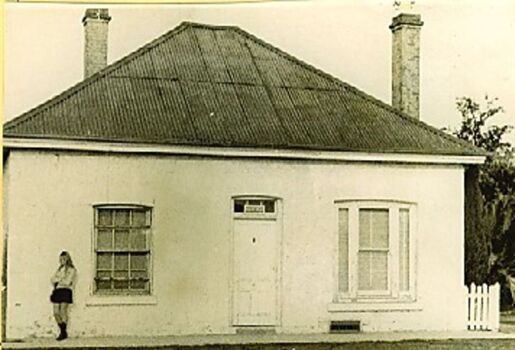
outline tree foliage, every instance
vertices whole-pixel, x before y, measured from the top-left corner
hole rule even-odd
[[[488,155],[484,163],[477,169],[476,179],[481,199],[479,206],[476,211],[478,218],[468,218],[476,228],[465,237],[466,283],[474,282],[478,283],[499,281],[503,286],[503,305],[512,302],[506,287],[506,275],[515,276],[515,174],[514,151],[513,146],[508,142],[503,141],[503,137],[511,131],[512,127],[507,125],[495,125],[492,120],[499,114],[504,112],[503,108],[497,104],[497,99],[491,99],[486,96],[483,106],[468,97],[458,98],[456,102],[458,110],[463,118],[460,128],[452,132],[455,136],[487,151]],[[473,193],[474,189],[468,189],[469,193]]]
[[[501,126],[493,125],[487,126],[488,121],[499,113],[505,110],[496,104],[497,99],[490,99],[486,95],[486,108],[482,109],[480,104],[467,97],[458,98],[456,102],[458,110],[462,116],[462,123],[460,128],[453,133],[459,138],[470,142],[476,146],[484,149],[489,152],[495,152],[511,145],[507,142],[502,142],[502,138],[506,133],[510,131],[511,127],[507,125]]]
[[[486,95],[484,107],[470,98],[464,97],[457,99],[457,108],[462,116],[462,120],[461,127],[453,132],[454,135],[473,144],[478,147],[483,149],[489,153],[484,165],[481,167],[480,180],[481,192],[487,204],[491,204],[495,202],[503,196],[513,194],[515,184],[514,180],[513,148],[511,144],[503,141],[503,136],[512,131],[512,127],[508,125],[487,125],[490,120],[498,114],[504,112],[503,108],[497,105],[497,99],[490,99]]]

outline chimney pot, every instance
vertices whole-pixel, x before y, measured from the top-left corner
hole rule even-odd
[[[392,23],[389,27],[392,33],[392,106],[400,111],[413,117],[419,120],[419,112],[420,98],[419,94],[420,86],[420,30],[423,24],[421,20],[421,16],[417,14],[401,13],[392,19]]]
[[[82,20],[84,27],[85,38],[84,51],[84,79],[94,74],[104,68],[107,64],[108,32],[108,24],[111,19],[109,15],[108,9],[87,9]]]
[[[109,21],[112,18],[109,16],[109,12],[108,9],[87,9],[84,16],[82,20],[83,24],[87,19],[101,19]]]

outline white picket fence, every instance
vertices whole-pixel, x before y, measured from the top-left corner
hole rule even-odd
[[[468,315],[468,330],[484,330],[497,331],[499,330],[500,316],[500,287],[499,283],[489,286],[485,284],[476,286],[473,282],[468,289],[467,305]]]

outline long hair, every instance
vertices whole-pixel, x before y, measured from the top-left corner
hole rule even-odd
[[[70,254],[66,251],[62,251],[60,255],[60,257],[65,257],[65,267],[70,267],[75,268]]]

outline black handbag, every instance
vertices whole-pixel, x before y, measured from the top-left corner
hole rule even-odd
[[[56,291],[57,283],[55,283],[54,286],[54,288],[50,296],[50,301],[53,303],[57,302],[56,299]]]

